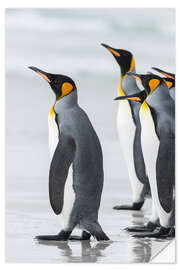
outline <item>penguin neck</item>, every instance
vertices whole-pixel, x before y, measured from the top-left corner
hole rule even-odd
[[[69,95],[65,96],[59,100],[55,102],[54,109],[57,114],[69,109],[70,109],[75,106],[77,106],[78,99],[77,98],[77,90],[72,91]]]
[[[153,108],[159,107],[160,105],[162,106],[164,101],[165,101],[169,100],[170,96],[169,98],[169,90],[166,85],[167,84],[163,83],[153,91],[151,95],[148,96],[146,100],[149,105]]]
[[[118,94],[119,96],[123,96],[136,93],[140,90],[139,89],[136,84],[136,80],[131,76],[126,75],[128,74],[122,75],[121,73],[120,82],[119,88],[118,90]],[[136,70],[135,67],[132,69],[130,69],[130,72],[134,72],[135,74]]]

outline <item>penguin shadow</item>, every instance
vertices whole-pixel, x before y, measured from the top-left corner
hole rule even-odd
[[[74,241],[66,241],[62,242],[54,241],[44,241],[40,240],[39,239],[38,244],[42,245],[58,247],[56,248],[60,250],[60,258],[63,257],[65,258],[65,262],[70,263],[81,263],[85,262],[89,263],[98,261],[98,258],[103,257],[103,252],[106,248],[112,244],[111,242],[98,242],[96,245],[92,240],[92,242],[88,240],[81,241],[77,241],[79,242],[77,243],[81,245],[81,254],[79,255],[74,254],[77,252],[73,251],[74,247],[71,248],[71,243],[72,245],[76,242]]]

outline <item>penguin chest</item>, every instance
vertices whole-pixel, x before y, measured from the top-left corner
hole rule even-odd
[[[51,113],[50,111],[48,118],[49,137],[49,148],[51,160],[53,156],[56,148],[59,141],[59,132],[57,124],[55,118],[55,113]]]
[[[122,146],[126,148],[126,151],[129,151],[127,150],[133,147],[133,145],[134,139],[136,126],[135,126],[132,115],[131,109],[128,101],[126,100],[119,102],[119,105],[117,117],[117,127],[120,141],[122,145]]]
[[[146,164],[148,162],[150,166],[150,163],[155,165],[156,163],[158,153],[159,149],[159,140],[156,133],[155,128],[154,122],[152,117],[151,112],[147,104],[146,105],[142,105],[140,111],[139,116],[140,114],[141,130],[141,138],[142,148]]]
[[[141,125],[141,136],[142,150],[146,167],[147,172],[149,179],[151,189],[152,197],[155,202],[156,206],[157,206],[158,199],[157,186],[156,165],[158,155],[159,147],[159,140],[156,134],[154,122],[149,108],[146,104],[146,107],[142,105],[139,113]]]

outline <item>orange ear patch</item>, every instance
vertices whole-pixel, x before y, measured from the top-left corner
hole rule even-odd
[[[73,89],[73,85],[71,83],[65,82],[64,84],[63,82],[62,89],[62,93],[61,97],[68,95]]]
[[[40,72],[36,72],[41,76],[49,83],[51,82],[49,78],[44,74]]]
[[[120,57],[120,53],[119,53],[116,51],[110,48],[107,49],[113,54],[119,57]]]
[[[173,83],[169,81],[165,81],[166,84],[169,90],[172,86],[173,84]]]
[[[149,82],[150,92],[151,90],[150,94],[151,93],[157,88],[160,83],[161,82],[157,79],[151,79]]]
[[[137,76],[133,75],[132,77],[139,81],[141,84],[142,82],[142,80]]]

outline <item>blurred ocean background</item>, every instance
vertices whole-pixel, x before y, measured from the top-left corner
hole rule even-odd
[[[131,211],[121,212],[113,211],[112,206],[125,202],[131,202],[131,192],[126,167],[122,155],[116,131],[116,115],[118,103],[112,100],[117,96],[120,74],[119,67],[110,53],[99,44],[105,43],[113,47],[129,50],[133,53],[136,61],[136,72],[145,73],[153,66],[163,69],[170,72],[175,72],[175,9],[132,9],[6,9],[6,170],[6,261],[11,262],[48,262],[55,263],[68,261],[73,262],[107,262],[112,263],[149,261],[169,241],[137,240],[121,230],[125,227],[134,224],[141,224],[150,214],[150,200],[147,201],[142,211],[133,213]],[[73,242],[66,244],[39,246],[33,239],[34,235],[48,233],[56,233],[60,230],[59,223],[59,217],[54,215],[50,207],[48,199],[48,181],[49,161],[47,115],[54,101],[54,97],[50,88],[42,78],[27,68],[32,65],[51,73],[57,73],[70,76],[75,81],[78,88],[79,103],[89,116],[100,138],[104,155],[104,163],[105,179],[100,214],[100,221],[104,229],[114,242],[108,246],[96,245],[95,241],[88,244],[82,244]]]

